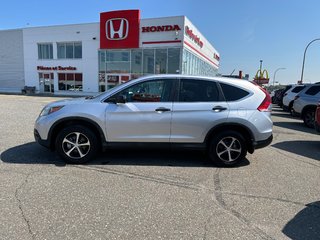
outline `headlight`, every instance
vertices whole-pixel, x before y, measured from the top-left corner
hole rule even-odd
[[[63,104],[62,106],[48,107],[46,107],[41,111],[40,116],[45,116],[55,112],[59,110],[64,107]]]

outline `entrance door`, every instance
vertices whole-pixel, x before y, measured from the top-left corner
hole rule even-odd
[[[39,87],[40,93],[43,93],[48,92],[53,93],[54,91],[54,74],[52,73],[39,73]]]

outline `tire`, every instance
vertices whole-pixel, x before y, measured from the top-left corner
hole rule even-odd
[[[307,109],[304,114],[303,116],[303,120],[305,125],[310,128],[314,128],[315,116],[315,110],[309,109]]]
[[[55,144],[56,149],[59,156],[64,160],[69,163],[76,164],[82,164],[88,162],[94,158],[98,151],[98,140],[95,134],[89,129],[83,126],[78,125],[76,126],[70,126],[63,129],[58,133]]]
[[[293,106],[293,102],[292,101],[289,103],[288,110],[290,112],[291,116],[293,114],[291,114],[293,110],[292,111]]]
[[[224,131],[213,137],[212,141],[210,142],[208,152],[210,160],[220,166],[229,166],[229,167],[237,165],[242,161],[243,161],[247,153],[247,149],[246,142],[241,134],[232,130]]]

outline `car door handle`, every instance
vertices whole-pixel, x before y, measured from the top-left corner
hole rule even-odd
[[[215,112],[219,112],[227,110],[227,108],[225,107],[220,106],[216,106],[211,109]]]
[[[165,112],[170,111],[172,110],[167,108],[161,107],[158,108],[154,110],[157,112]]]

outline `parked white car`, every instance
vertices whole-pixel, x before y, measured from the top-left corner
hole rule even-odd
[[[315,117],[315,113],[318,103],[320,99],[320,84],[313,84],[308,86],[297,95],[294,100],[293,107],[293,114],[302,118],[304,122],[304,124],[308,127],[313,128],[314,126]]]
[[[297,96],[299,92],[300,92],[308,85],[293,85],[291,88],[284,93],[282,108],[287,111],[291,112],[292,110],[294,100],[295,96]]]

